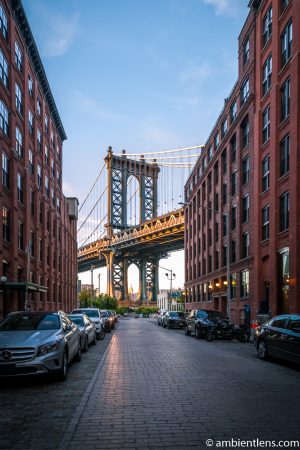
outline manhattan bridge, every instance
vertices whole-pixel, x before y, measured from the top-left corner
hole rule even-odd
[[[79,210],[78,233],[78,272],[85,272],[98,267],[107,267],[107,294],[122,300],[128,300],[128,269],[131,264],[135,264],[139,274],[139,301],[144,302],[149,294],[152,300],[156,300],[159,287],[158,274],[159,260],[168,257],[169,252],[184,249],[184,209],[178,205],[184,201],[184,184],[200,153],[202,145],[185,148],[143,153],[128,153],[124,150],[115,154],[110,146],[102,166]]]

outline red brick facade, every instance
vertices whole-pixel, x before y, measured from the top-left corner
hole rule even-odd
[[[258,316],[300,311],[300,268],[299,259],[300,233],[299,214],[300,184],[299,174],[300,156],[297,150],[300,130],[300,48],[300,9],[296,0],[254,1],[250,2],[250,12],[239,37],[239,74],[237,82],[229,96],[185,187],[186,200],[189,204],[186,209],[186,231],[185,235],[187,310],[194,308],[205,308],[221,310],[230,314],[232,320],[238,322],[243,319],[244,305],[250,305],[252,320]],[[226,248],[228,244],[230,251],[230,305],[227,300],[227,273]],[[237,99],[237,114],[234,120],[230,120],[231,106]],[[227,232],[223,228],[224,214],[227,215]],[[236,154],[232,147],[233,137],[236,136]],[[249,95],[245,82],[249,78]],[[228,125],[226,133],[224,125],[226,118]]]
[[[66,137],[25,13],[19,0],[0,0],[0,149],[2,164],[0,191],[0,317],[15,309],[24,309],[26,298],[30,308],[35,310],[42,309],[50,310],[57,309],[70,310],[76,302],[77,258],[76,225],[75,215],[68,209],[77,206],[77,199],[66,199],[62,192],[62,144]]]

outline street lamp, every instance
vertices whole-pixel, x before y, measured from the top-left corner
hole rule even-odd
[[[164,270],[168,270],[169,273],[165,273],[166,276],[169,281],[170,279],[170,296],[169,294],[170,300],[170,309],[171,309],[172,287],[172,281],[176,278],[176,274],[174,273],[173,273],[172,269],[170,270],[171,269],[166,269]]]
[[[180,202],[177,204],[179,204],[186,207],[189,206],[196,206],[220,215],[224,218],[226,222],[228,239],[226,251],[226,272],[227,272],[226,276],[227,280],[223,283],[226,287],[227,285],[226,307],[227,311],[227,315],[230,321],[231,316],[230,301],[230,285],[231,287],[230,278],[230,249],[229,247],[230,243],[230,239],[229,235],[230,231],[229,222],[229,209],[228,212],[224,212],[214,209],[206,207],[202,205],[191,202]]]
[[[99,295],[100,297],[100,280],[101,274],[99,271],[98,278],[98,283]]]
[[[92,288],[94,287],[93,280],[93,271],[95,267],[94,265],[91,265],[91,270],[90,268],[91,274],[91,298],[92,296],[91,300],[93,300],[94,295],[93,294],[94,289]]]

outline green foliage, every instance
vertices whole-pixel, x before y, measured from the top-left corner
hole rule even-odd
[[[91,296],[91,292],[88,290],[82,290],[79,295],[79,296],[80,307],[93,307],[101,309],[105,309],[116,310],[117,308],[117,299],[106,294],[102,294],[99,296],[92,299]]]
[[[136,313],[145,315],[143,316],[145,317],[149,317],[149,315],[157,312],[158,310],[158,308],[156,307],[149,307],[141,306],[136,309]]]
[[[122,307],[118,307],[116,310],[117,314],[123,315],[124,313],[128,312],[128,307],[124,307],[124,306]]]

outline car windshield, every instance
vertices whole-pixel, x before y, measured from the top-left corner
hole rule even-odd
[[[25,314],[12,315],[5,317],[0,323],[0,330],[5,331],[13,331],[36,330],[55,330],[60,328],[60,324],[58,315],[54,314],[41,314],[23,313]]]
[[[104,317],[108,317],[109,315],[107,311],[101,311],[101,316]]]
[[[89,317],[94,317],[92,318],[99,317],[99,313],[97,309],[81,309],[79,310],[75,310],[71,312],[76,313],[83,313],[87,315]]]
[[[171,317],[178,317],[178,313],[176,312],[170,312],[169,315]]]
[[[69,316],[72,321],[77,325],[82,326],[84,325],[83,320],[83,318],[81,316],[71,315]]]
[[[199,318],[204,319],[208,317],[208,315],[206,311],[202,310],[201,311],[197,311],[197,318]]]

